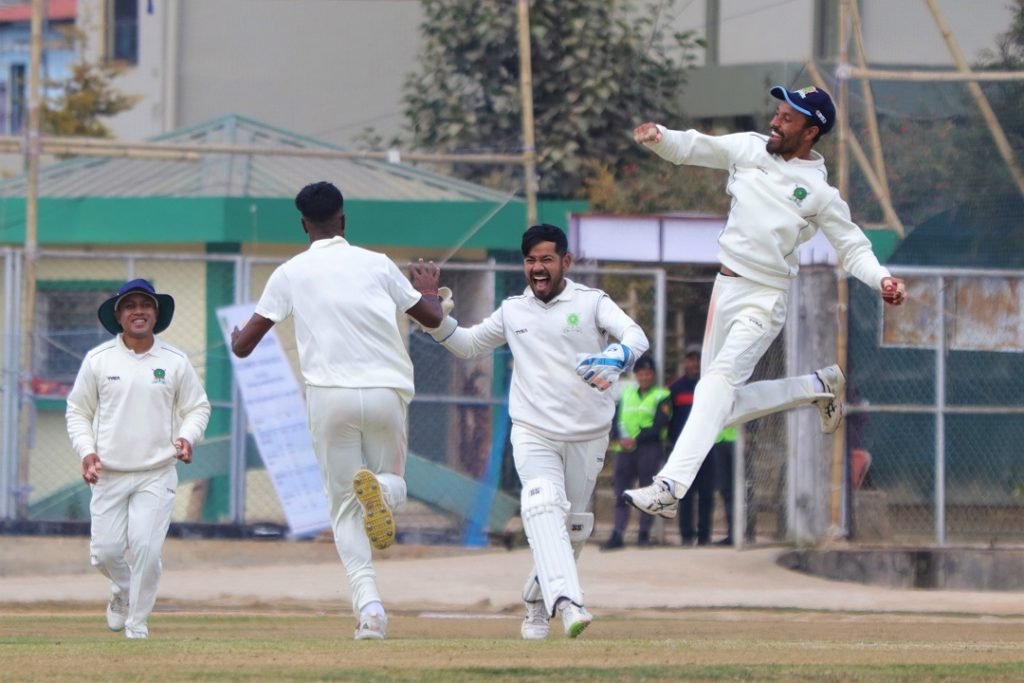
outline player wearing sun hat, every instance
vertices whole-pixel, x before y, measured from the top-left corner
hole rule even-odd
[[[193,447],[205,431],[211,407],[198,376],[185,353],[155,336],[168,327],[174,315],[174,300],[170,295],[157,293],[152,284],[140,278],[125,283],[96,311],[101,324],[116,337],[88,351],[67,399],[66,423],[72,446],[80,457],[82,477],[91,487],[91,563],[112,582],[107,609],[107,626],[131,639],[148,638],[148,617],[154,605],[161,569],[160,554],[169,526],[177,485],[176,461],[191,462]]]

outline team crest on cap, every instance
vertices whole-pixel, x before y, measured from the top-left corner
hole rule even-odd
[[[802,88],[796,91],[794,91],[802,97],[800,98],[806,98],[807,95],[814,92],[817,92],[817,88],[813,86],[807,86],[809,87]]]

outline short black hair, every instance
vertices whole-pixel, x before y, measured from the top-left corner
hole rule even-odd
[[[339,189],[329,182],[322,181],[306,185],[296,196],[295,205],[303,217],[315,223],[321,223],[331,218],[342,211],[344,202],[342,194]]]
[[[565,256],[568,251],[568,241],[564,231],[556,226],[548,224],[540,224],[532,226],[526,230],[523,236],[521,248],[524,257],[528,256],[533,247],[542,242],[553,242],[559,256]]]
[[[656,371],[656,365],[654,359],[648,354],[642,354],[636,361],[633,368],[634,372],[637,370],[648,369],[646,370]]]

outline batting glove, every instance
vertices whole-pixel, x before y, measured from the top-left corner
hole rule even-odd
[[[635,355],[627,346],[619,344],[612,344],[596,355],[578,354],[576,372],[587,384],[601,391],[607,390],[624,372],[628,372],[635,360]]]

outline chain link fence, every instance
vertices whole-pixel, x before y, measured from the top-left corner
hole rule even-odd
[[[895,269],[910,284],[911,302],[901,309],[882,308],[876,292],[849,281],[848,336],[849,411],[845,444],[837,459],[834,441],[817,433],[817,412],[809,408],[757,420],[741,430],[737,449],[734,511],[741,543],[817,540],[838,533],[864,543],[985,543],[1020,539],[1024,468],[1014,446],[1024,441],[1023,400],[1016,390],[1024,374],[1024,323],[1020,312],[1021,272]],[[88,521],[88,488],[82,484],[64,425],[65,399],[85,352],[108,337],[94,316],[98,305],[128,278],[145,277],[177,300],[175,321],[161,337],[186,352],[203,380],[215,410],[194,464],[182,467],[174,523],[287,531],[287,518],[252,438],[246,434],[244,409],[234,388],[230,358],[215,317],[217,307],[255,301],[280,258],[239,255],[44,251],[38,261],[34,343],[29,354],[21,321],[21,252],[10,248],[0,253],[4,270],[0,444],[0,520]],[[505,346],[480,359],[460,361],[412,326],[406,335],[416,371],[417,395],[409,410],[411,504],[399,512],[401,542],[480,543],[515,532],[519,489],[508,444],[507,390],[513,362]],[[575,264],[570,277],[608,292],[648,332],[662,383],[670,383],[688,346],[700,340],[713,274],[710,270]],[[833,361],[836,351],[837,282],[832,269],[804,269],[792,291],[789,323],[754,372],[755,380],[810,372]],[[502,299],[526,288],[520,264],[446,263],[441,280],[455,291],[455,316],[470,326],[491,313]],[[596,494],[597,539],[610,527],[613,501],[609,467]],[[292,327],[289,320],[274,328],[294,373],[298,371]],[[718,499],[715,534],[724,532],[725,514]],[[678,543],[675,529],[662,530],[664,543]]]
[[[1024,463],[1019,454],[1024,438],[1024,400],[1019,391],[1024,374],[1024,319],[1022,299],[1024,273],[1013,271],[911,268],[895,266],[893,272],[907,280],[909,300],[902,310],[881,306],[876,293],[857,283],[850,290],[850,412],[848,432],[851,450],[860,452],[863,481],[855,493],[854,538],[861,541],[922,544],[1019,542],[1024,534]]]

